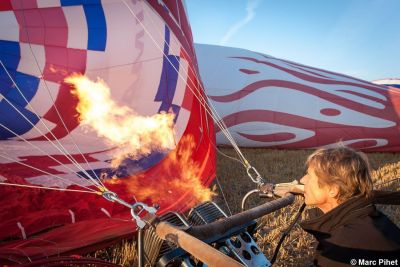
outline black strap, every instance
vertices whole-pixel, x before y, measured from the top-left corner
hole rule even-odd
[[[270,262],[272,263],[270,264],[274,264],[278,255],[279,251],[280,248],[287,235],[288,235],[294,226],[297,222],[300,217],[306,206],[306,205],[303,201],[303,203],[300,208],[291,224],[289,226],[283,233],[275,249],[274,254]]]

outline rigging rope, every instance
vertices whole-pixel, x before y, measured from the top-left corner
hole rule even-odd
[[[0,61],[1,65],[16,88],[38,119],[52,136],[59,146],[58,146],[51,140],[35,125],[9,101],[6,97],[2,95],[4,100],[11,106],[37,131],[44,137],[60,152],[73,163],[73,165],[83,172],[89,178],[93,185],[99,189],[104,197],[111,201],[116,199],[106,197],[106,193],[112,193],[107,190],[101,180],[94,171],[93,172],[97,179],[94,179],[69,153],[66,148],[62,145],[58,139],[47,126],[45,122],[39,117],[14,80],[1,60]],[[219,115],[212,103],[207,101],[207,100],[203,95],[201,90],[204,89],[200,83],[200,87],[194,85],[194,89],[188,82],[187,86],[203,108],[213,119],[216,124],[231,143],[239,157],[239,159],[228,157],[239,161],[245,166],[250,177],[255,182],[261,181],[253,178],[248,170],[254,170],[258,175],[260,177],[257,171],[249,163],[241,151],[238,146],[223,120]],[[64,121],[55,104],[55,100],[51,94],[48,86],[46,82],[43,78],[43,73],[39,65],[38,61],[30,43],[28,42],[32,54],[45,86],[55,108],[57,114],[64,127],[74,144],[76,148],[85,160],[90,169],[92,169],[89,163],[71,135]],[[156,42],[153,37],[126,2],[125,0],[122,1],[153,42],[157,48],[161,51],[165,58],[171,65],[178,75],[179,78],[186,83],[186,81],[172,63],[161,47]],[[5,126],[1,124],[0,126],[12,133],[22,140],[28,143],[42,152],[46,154],[47,153],[21,136],[15,133]],[[15,160],[17,163],[36,170],[40,171],[49,175],[65,181],[65,179],[24,163]],[[68,180],[70,182],[88,189],[92,191],[92,193],[100,193],[92,189]],[[198,82],[199,80],[199,75],[195,67],[192,69]],[[186,70],[183,70],[191,83],[196,84],[188,74]],[[30,186],[20,185],[26,187],[49,189],[51,188],[36,186]],[[61,164],[62,163],[50,155],[46,155]],[[226,156],[226,155],[217,148],[218,152]],[[71,171],[73,170],[63,164],[62,165]],[[24,20],[26,25],[26,20],[24,12],[23,13]],[[3,183],[1,184],[14,185],[10,183]],[[189,55],[183,46],[182,49]],[[53,188],[50,190],[57,190],[59,189]],[[173,38],[176,38],[174,34],[172,34]],[[28,41],[30,36],[26,33],[28,37]],[[165,43],[169,48],[169,44]],[[4,158],[8,157],[2,156]],[[67,191],[62,189],[60,190]]]
[[[231,143],[237,154],[239,155],[240,159],[230,156],[222,151],[217,145],[214,141],[214,138],[210,138],[209,134],[207,136],[210,142],[219,154],[234,161],[236,161],[243,165],[246,169],[251,166],[247,160],[244,156],[228,129],[223,119],[219,115],[215,107],[212,103],[208,98],[208,96],[206,100],[202,95],[200,88],[205,92],[203,85],[199,82],[200,89],[195,88],[200,98],[199,103],[205,108],[207,108],[207,104],[209,104],[215,112],[216,117],[217,116],[216,120],[211,114],[209,114],[213,119],[213,120],[222,131],[223,133]],[[147,17],[151,23],[153,27],[157,32],[159,37],[164,38],[164,36],[160,30],[156,26],[151,16]],[[186,70],[187,69],[182,69],[183,72],[187,77],[192,84],[196,84]],[[198,68],[191,68],[194,73],[197,80],[199,80]],[[196,96],[189,82],[187,86],[191,91],[196,97]],[[183,45],[181,48],[188,55],[190,54]],[[171,34],[172,38],[176,41],[179,42],[174,34]],[[183,39],[189,47],[190,45],[188,41],[186,38]],[[165,45],[170,49],[170,45],[165,41]],[[175,69],[171,63],[171,65],[179,75],[179,71]],[[139,21],[139,18],[134,15],[135,19]],[[166,58],[167,55],[164,52],[163,54]],[[173,21],[180,27],[175,20]],[[196,54],[193,54],[195,58],[196,58]],[[183,78],[180,75],[179,78]],[[130,9],[129,6],[126,8]],[[201,104],[204,102],[206,104]],[[196,61],[197,64],[197,58]]]
[[[76,171],[70,168],[69,167],[58,160],[39,147],[35,145],[31,142],[30,142],[24,138],[7,127],[0,123],[0,126],[7,130],[30,145],[35,148],[41,152],[43,152],[47,156],[55,161],[61,165],[59,166],[62,166],[74,173],[75,173],[79,176],[78,177],[85,179],[85,177],[77,173],[76,172]],[[16,162],[18,161],[16,160],[15,160]]]
[[[90,193],[101,195],[101,192],[93,191],[89,191],[73,189],[66,189],[50,187],[37,186],[29,185],[18,184],[10,183],[0,182],[0,185],[5,185],[18,187],[31,188],[41,189],[52,190],[70,192]],[[53,175],[52,175],[53,177],[55,176]]]
[[[68,180],[59,176],[40,169],[22,162],[15,160],[4,155],[0,154],[0,157],[4,158],[11,161],[24,166],[41,172],[51,176],[59,179],[63,181],[68,183],[72,183],[76,185],[87,189],[94,192],[98,192],[84,185],[76,183],[70,180]]]
[[[195,88],[199,98],[199,103],[201,103],[203,107],[208,108],[210,112],[214,112],[214,116],[210,115],[214,119],[215,123],[219,126],[222,131],[227,130],[225,123],[216,110],[215,106],[207,99],[203,97],[202,91],[205,92],[203,87],[201,83],[199,83],[201,89]],[[231,141],[232,145],[237,147],[236,142],[228,130],[225,135]],[[200,76],[197,71],[197,68],[192,68],[192,72],[193,71],[197,80],[201,80],[199,78]],[[192,84],[196,84],[192,79],[185,69],[182,70],[187,76],[187,77]],[[165,36],[159,31],[157,27],[153,27],[157,30],[158,35],[162,38]],[[183,51],[188,55],[190,54],[183,45],[182,47]],[[197,96],[193,90],[193,88],[188,84],[189,89],[191,90],[193,94]],[[154,26],[156,26],[150,15],[149,20]],[[172,38],[179,42],[174,34],[172,34]],[[170,45],[166,41],[164,44],[170,49]],[[179,74],[179,71],[171,64],[175,71]],[[155,42],[150,33],[146,31],[154,42]],[[185,37],[184,39],[189,47],[190,45]],[[182,76],[178,76],[185,82]],[[166,57],[168,56],[165,53],[162,54]],[[180,27],[175,20],[173,21]],[[163,51],[160,47],[156,46],[160,49],[159,50]],[[142,24],[144,29],[146,27]],[[195,53],[194,55],[195,59],[196,57]],[[136,16],[134,17],[138,20]],[[239,151],[240,153],[240,148]]]
[[[69,159],[72,164],[73,164],[84,173],[85,173],[92,182],[97,187],[101,190],[105,189],[104,185],[99,183],[100,179],[96,180],[92,178],[86,170],[80,166],[78,162],[70,155],[66,149],[60,142],[43,121],[36,113],[35,109],[31,105],[22,92],[19,87],[9,73],[2,61],[0,59],[0,63],[15,87],[33,111],[33,114],[38,118],[53,137],[60,146],[59,147],[51,140],[34,124],[10,101],[4,95],[0,94],[7,103],[13,108],[36,130],[47,140],[59,151],[67,158]],[[0,125],[8,130],[10,130],[2,125]]]
[[[219,179],[220,178],[216,177],[217,184],[220,190],[226,206],[229,212],[229,215],[232,216],[232,212],[229,205],[224,193],[224,191],[219,181]]]
[[[33,51],[32,46],[30,40],[29,33],[26,27],[25,28],[25,33],[28,40],[28,44],[32,55],[34,58],[35,62],[40,74],[41,74],[41,81],[42,79],[47,90],[47,92],[51,99],[55,110],[63,125],[68,134],[67,136],[71,139],[77,149],[85,161],[87,166],[90,168],[88,169],[93,169],[90,165],[86,158],[79,148],[71,134],[62,117],[55,103],[54,99],[52,95],[45,79],[43,79],[44,76],[39,64],[39,63],[35,54]],[[101,188],[105,190],[106,188],[95,172],[93,172],[95,176],[96,177],[100,187]],[[25,9],[22,9],[23,21],[24,19],[25,27],[27,24],[25,13]],[[21,6],[23,6],[22,0],[21,2]],[[45,125],[44,121],[42,123]]]
[[[264,182],[257,170],[252,166],[243,154],[233,137],[229,131],[225,123],[216,110],[212,103],[205,98],[203,96],[201,89],[205,89],[200,85],[199,89],[195,87],[195,91],[190,84],[191,83],[187,83],[187,87],[189,88],[193,95],[199,102],[204,109],[213,119],[216,124],[221,130],[226,137],[230,142],[238,155],[240,161],[245,168],[248,174],[252,181],[260,185]],[[168,56],[160,46],[158,45],[153,36],[146,27],[137,16],[130,7],[125,0],[121,0],[125,5],[129,11],[135,18],[136,22],[140,24],[143,29],[150,38],[154,44],[175,71],[178,75],[179,79],[186,83],[186,81],[182,75],[176,67],[172,63]],[[188,74],[186,70],[183,70],[189,80],[192,84],[196,84],[191,78]],[[200,81],[197,71],[193,69],[196,79]],[[253,171],[256,176],[257,177],[253,177],[251,171]],[[169,44],[166,41],[165,44],[170,48]],[[183,46],[185,53],[189,55]],[[171,35],[175,38],[174,34]]]

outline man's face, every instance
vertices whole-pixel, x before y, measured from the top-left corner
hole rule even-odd
[[[301,178],[300,182],[304,184],[304,190],[305,204],[315,206],[321,209],[324,213],[332,209],[331,204],[332,200],[329,196],[329,186],[320,186],[318,183],[318,179],[319,179],[315,173],[313,168],[309,167],[306,174]]]

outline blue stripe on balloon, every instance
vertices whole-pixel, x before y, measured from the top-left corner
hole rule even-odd
[[[27,104],[34,96],[38,90],[39,78],[26,74],[17,71],[20,60],[20,46],[18,42],[6,41],[0,41],[0,59],[7,70],[0,68],[0,92],[6,100],[0,100],[0,123],[11,130],[20,135],[25,133],[34,127],[19,113],[19,112],[26,116],[32,124],[36,124],[39,119],[35,114],[25,108],[29,104]],[[3,127],[0,127],[0,139],[5,139],[14,137],[14,135]],[[19,90],[14,86],[13,79],[17,85]],[[21,95],[20,90],[24,96]]]
[[[100,0],[62,0],[61,3],[62,6],[69,6],[82,5],[84,10],[88,29],[88,44],[87,49],[97,51],[105,51],[107,38],[107,29],[106,20],[103,8]]]
[[[7,70],[10,74],[14,73],[18,66],[20,59],[20,47],[18,42],[6,41],[0,41],[0,59],[3,64]],[[3,95],[7,94],[9,90],[13,89],[13,83],[2,66],[0,69],[0,93]]]
[[[14,104],[14,108],[10,104],[3,100],[0,103],[0,114],[8,114],[5,116],[0,116],[0,123],[15,132],[16,134],[21,135],[27,132],[33,128],[33,127],[23,116],[18,113],[15,109],[16,108],[34,125],[38,123],[39,119],[36,115],[23,107]],[[0,127],[0,139],[7,139],[16,136],[10,132],[3,127]]]
[[[0,40],[0,60],[2,61],[6,68],[13,69],[17,69],[20,59],[20,46],[18,42]]]
[[[384,84],[384,85],[397,88],[400,88],[400,84]]]
[[[169,51],[170,37],[170,31],[166,24],[165,27],[165,38],[163,51],[164,53],[164,57],[166,54],[167,56]]]
[[[61,0],[61,6],[68,6],[85,5],[95,4],[99,4],[102,2],[99,0]]]
[[[155,97],[155,101],[160,101],[167,104],[171,105],[175,94],[178,78],[179,63],[179,58],[175,56],[164,56],[162,69],[159,86]],[[168,111],[169,106],[163,107],[165,108],[158,110],[161,111]]]
[[[172,103],[175,93],[177,85],[179,68],[180,66],[180,58],[176,56],[172,55],[168,55],[169,48],[170,32],[169,28],[165,25],[165,37],[164,48],[163,63],[159,85],[154,101],[161,102],[159,112],[163,111],[168,112],[171,108],[179,113],[179,109],[172,107]],[[176,117],[178,114],[176,112]]]
[[[85,13],[88,26],[88,50],[105,51],[106,46],[107,34],[107,29],[105,17],[103,9],[101,5],[85,5],[84,8]]]
[[[12,74],[14,80],[18,86],[19,90],[18,91],[15,87],[14,89],[9,91],[6,96],[8,100],[15,104],[22,106],[27,106],[27,102],[31,101],[38,89],[40,80],[36,77],[19,72],[15,72]],[[21,94],[22,91],[23,97]]]
[[[179,105],[172,104],[171,107],[172,110],[175,115],[174,119],[174,123],[176,123],[179,113],[179,112],[181,108]]]

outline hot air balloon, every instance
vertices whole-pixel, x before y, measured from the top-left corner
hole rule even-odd
[[[215,160],[213,123],[204,106],[204,96],[198,78],[191,33],[183,5],[180,1],[116,1],[112,0],[15,1],[0,2],[0,140],[0,261],[21,262],[49,256],[75,252],[80,253],[104,246],[135,231],[136,227],[127,208],[102,197],[102,190],[110,190],[129,203],[141,201],[150,205],[156,203],[160,206],[158,215],[170,211],[184,211],[211,194],[207,187],[215,176]],[[85,81],[94,86],[87,91],[92,92],[97,85],[110,90],[105,92],[111,102],[100,102],[98,93],[93,94],[91,103],[97,104],[94,115],[104,112],[111,116],[110,124],[101,125],[102,133],[85,124],[77,107],[80,100],[76,91],[76,83],[67,79],[72,76],[85,77]],[[142,133],[147,124],[157,130],[158,124],[148,120],[161,115],[169,116],[173,132],[173,145],[162,149],[151,147],[134,155],[129,151],[120,154],[138,131]],[[136,137],[136,149],[144,149],[144,134]],[[125,138],[116,143],[105,137],[109,134],[113,137],[125,134]],[[141,120],[129,121],[132,116]],[[122,119],[127,114],[128,122]]]
[[[272,147],[286,149],[312,148],[331,145],[340,141],[349,146],[367,151],[385,151],[400,152],[400,131],[399,127],[400,101],[400,93],[395,89],[361,80],[341,74],[323,70],[243,49],[210,45],[196,44],[196,53],[205,90],[212,104],[221,116],[239,146],[248,147]],[[217,129],[217,143],[221,145],[229,145],[228,139]]]
[[[400,88],[400,79],[398,78],[389,78],[385,79],[381,79],[372,81],[372,83],[376,84],[389,86],[391,87]]]

